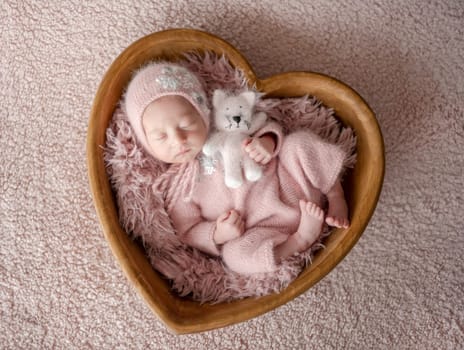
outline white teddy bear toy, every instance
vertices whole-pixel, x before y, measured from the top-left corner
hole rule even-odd
[[[211,134],[203,147],[203,154],[211,157],[219,153],[222,157],[224,169],[226,186],[232,188],[238,188],[243,184],[242,167],[246,179],[250,181],[257,181],[262,175],[262,168],[243,151],[242,146],[243,141],[259,129],[265,124],[267,117],[264,112],[254,113],[254,108],[258,95],[252,91],[246,91],[236,95],[229,95],[222,90],[214,90],[213,98],[214,116],[214,125],[215,129]]]

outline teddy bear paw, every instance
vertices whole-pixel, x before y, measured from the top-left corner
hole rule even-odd
[[[255,167],[257,168],[247,169],[246,168],[245,175],[246,179],[249,181],[254,182],[260,179],[262,175],[262,169],[259,167]]]
[[[213,145],[209,144],[210,143],[205,143],[202,149],[203,153],[207,156],[212,156],[214,153],[214,149]]]
[[[225,183],[227,187],[232,188],[239,188],[242,184],[243,183],[242,180],[234,177],[226,176],[225,179]]]

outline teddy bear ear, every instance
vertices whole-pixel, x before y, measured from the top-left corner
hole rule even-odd
[[[218,89],[216,89],[213,94],[213,98],[212,100],[213,106],[217,109],[222,104],[226,97],[226,93],[222,90]]]
[[[245,99],[250,106],[254,106],[256,99],[256,94],[252,91],[247,91],[243,92],[239,95],[241,96]]]

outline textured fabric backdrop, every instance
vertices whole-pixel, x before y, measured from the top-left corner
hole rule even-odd
[[[214,0],[196,1],[94,1],[68,0],[46,2],[1,0],[0,5],[0,117],[0,349],[305,349],[459,349],[464,343],[464,269],[462,259],[464,244],[464,155],[464,4],[461,0],[432,2],[419,0],[343,1]],[[382,195],[372,221],[351,253],[320,283],[288,304],[255,319],[223,329],[178,337],[168,332],[124,277],[104,238],[97,219],[88,186],[85,148],[88,117],[93,97],[104,72],[117,55],[133,41],[149,33],[172,27],[201,28],[225,38],[243,52],[261,78],[288,70],[310,70],[332,75],[356,89],[376,112],[385,140],[387,165]]]

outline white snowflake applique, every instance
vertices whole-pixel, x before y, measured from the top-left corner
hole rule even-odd
[[[205,156],[207,155],[202,155],[199,159],[199,161],[205,175],[212,175],[217,169],[217,164],[218,160],[211,157]]]
[[[160,76],[156,78],[157,85],[158,83],[162,88],[162,89],[170,91],[173,90],[177,90],[178,88],[178,81],[174,77],[166,75],[160,75]]]

